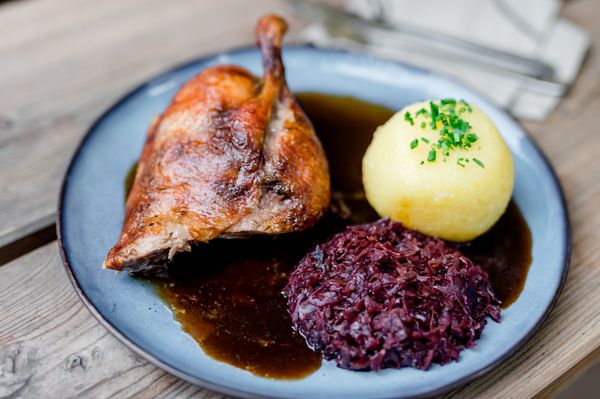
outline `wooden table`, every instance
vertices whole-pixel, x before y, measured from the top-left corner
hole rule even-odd
[[[159,1],[22,0],[0,4],[0,247],[0,397],[71,397],[146,396],[215,398],[221,395],[193,386],[153,366],[121,345],[85,309],[66,278],[58,253],[53,226],[59,185],[73,150],[94,119],[119,97],[144,80],[178,63],[212,52],[251,43],[254,23],[263,12],[274,11],[286,15],[296,24],[286,5],[276,0],[245,2],[225,1]],[[542,329],[518,354],[487,375],[444,397],[547,397],[597,357],[600,352],[600,136],[600,23],[600,3],[596,0],[575,0],[566,2],[564,14],[590,32],[595,42],[579,79],[567,97],[546,122],[524,124],[550,158],[565,188],[573,229],[573,253],[570,273],[561,299]]]

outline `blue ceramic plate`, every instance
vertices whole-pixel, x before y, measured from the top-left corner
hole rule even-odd
[[[531,230],[533,239],[533,260],[523,292],[517,301],[502,313],[502,323],[487,323],[476,349],[462,351],[459,361],[445,366],[434,366],[427,372],[409,368],[376,372],[353,372],[338,368],[331,362],[324,361],[320,369],[304,379],[292,381],[266,379],[209,358],[192,338],[182,331],[169,310],[156,295],[152,287],[128,276],[100,269],[103,258],[118,238],[123,221],[124,177],[140,153],[150,120],[165,108],[181,84],[205,68],[219,64],[236,64],[262,75],[260,54],[256,49],[244,49],[201,59],[164,74],[134,90],[110,109],[93,125],[74,156],[65,178],[59,207],[58,230],[64,265],[79,295],[95,316],[116,336],[133,350],[164,369],[186,380],[222,392],[246,397],[375,398],[430,396],[456,387],[482,375],[517,351],[536,331],[549,313],[559,294],[567,273],[570,245],[568,219],[560,186],[549,164],[537,147],[513,119],[480,96],[444,77],[408,66],[358,55],[309,47],[287,47],[283,51],[289,85],[293,91],[308,91],[349,96],[399,109],[409,103],[431,98],[458,97],[477,103],[495,122],[513,153],[516,173],[514,197]]]

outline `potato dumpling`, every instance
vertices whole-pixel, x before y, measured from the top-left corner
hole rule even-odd
[[[380,216],[387,216],[425,234],[457,242],[469,241],[484,233],[493,226],[506,209],[512,194],[514,179],[514,168],[511,154],[491,119],[474,105],[452,99],[417,103],[401,110],[376,130],[374,137],[363,158],[363,183],[368,201]]]

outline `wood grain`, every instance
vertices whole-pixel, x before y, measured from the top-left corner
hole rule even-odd
[[[73,150],[90,125],[106,108],[132,88],[160,72],[188,60],[213,52],[253,43],[253,27],[258,17],[268,12],[286,13],[285,5],[275,0],[264,0],[241,3],[235,0],[201,1],[122,0],[114,1],[55,0],[51,1],[31,0],[3,4],[0,9],[0,178],[4,190],[0,198],[0,247],[53,224],[59,185]]]
[[[587,391],[589,395],[589,390],[584,388],[583,391],[580,385],[575,386],[580,391],[580,395],[575,396],[570,392],[569,387],[572,384],[595,365],[600,359],[600,348],[598,348],[591,353],[573,367],[563,374],[540,392],[536,396],[537,399],[550,399],[562,393],[563,393],[565,398],[578,397],[584,396]]]
[[[0,373],[0,398],[17,397],[37,398],[48,397],[87,397],[100,398],[116,396],[123,397],[137,396],[148,397],[159,394],[163,397],[178,397],[221,398],[221,395],[185,383],[157,368],[127,349],[96,321],[78,298],[71,286],[62,267],[55,241],[0,269]]]
[[[251,42],[252,25],[258,16],[268,10],[283,10],[281,3],[271,0],[242,3],[232,1],[162,1],[122,0],[115,2],[64,0],[26,0],[0,5],[0,180],[4,186],[0,201],[0,247],[52,224],[58,184],[74,147],[89,125],[113,101],[135,85],[162,70],[195,56]],[[550,396],[579,369],[595,359],[600,343],[600,211],[600,137],[597,132],[600,122],[600,3],[595,0],[566,1],[565,15],[591,33],[594,44],[580,77],[568,96],[546,122],[524,124],[552,161],[565,189],[573,227],[573,253],[571,270],[562,297],[542,329],[518,354],[487,375],[443,398],[513,398]],[[0,397],[106,397],[113,396],[217,398],[222,396],[183,382],[139,358],[113,338],[80,303],[63,272],[55,244],[50,244],[0,267]]]

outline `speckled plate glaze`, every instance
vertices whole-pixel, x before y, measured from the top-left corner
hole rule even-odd
[[[132,91],[111,108],[92,126],[75,154],[65,177],[59,204],[58,223],[59,241],[66,270],[81,299],[103,325],[130,348],[160,367],[188,381],[225,393],[246,397],[309,398],[395,398],[424,397],[445,392],[484,374],[516,352],[536,331],[547,316],[561,291],[567,272],[570,253],[570,236],[567,212],[560,186],[550,165],[538,148],[514,120],[477,94],[442,76],[405,65],[349,53],[306,47],[286,47],[283,52],[289,86],[294,91],[311,91],[350,96],[398,109],[409,103],[431,98],[459,97],[478,104],[498,126],[513,154],[516,173],[514,197],[532,231],[533,241],[533,261],[524,290],[518,300],[502,313],[502,323],[488,323],[476,349],[463,351],[458,362],[441,367],[436,365],[426,372],[408,368],[378,372],[354,372],[336,368],[333,363],[324,361],[320,369],[306,378],[294,381],[266,379],[207,357],[194,340],[182,331],[169,310],[156,295],[153,288],[127,275],[101,269],[102,260],[119,235],[123,219],[124,178],[141,151],[147,128],[152,118],[164,109],[182,83],[205,68],[219,64],[237,64],[261,76],[260,56],[256,49],[242,49],[201,59],[167,72]]]

